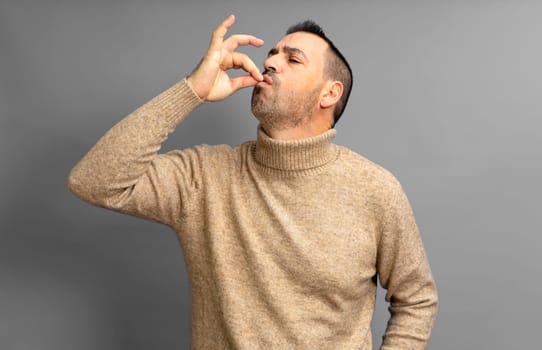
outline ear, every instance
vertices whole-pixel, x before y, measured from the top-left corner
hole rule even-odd
[[[333,107],[340,99],[343,93],[343,84],[339,81],[327,81],[324,87],[322,96],[320,100],[320,107],[324,109],[326,108]]]

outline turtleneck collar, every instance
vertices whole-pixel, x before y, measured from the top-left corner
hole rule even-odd
[[[336,134],[336,129],[331,129],[319,135],[297,140],[280,140],[274,139],[267,135],[259,125],[258,129],[257,140],[254,147],[254,157],[257,163],[266,169],[267,171],[280,173],[284,175],[295,173],[301,174],[318,172],[325,165],[336,159],[338,155],[338,148],[331,141]]]

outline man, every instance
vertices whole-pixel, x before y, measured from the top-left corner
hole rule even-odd
[[[133,112],[102,137],[70,174],[69,187],[79,197],[93,204],[164,223],[175,229],[184,251],[192,293],[192,349],[372,349],[370,326],[375,304],[377,276],[386,289],[391,315],[381,349],[423,349],[427,343],[436,311],[436,290],[410,206],[397,180],[386,170],[349,150],[331,143],[335,131],[332,127],[344,109],[351,85],[351,73],[347,62],[315,23],[305,22],[293,27],[269,52],[262,74],[248,56],[234,50],[240,45],[263,46],[263,41],[251,35],[234,35],[223,39],[235,20],[231,15],[215,30],[207,53],[193,73]],[[256,141],[235,146],[203,146],[157,155],[160,145],[180,122],[203,101],[220,101],[240,89],[253,85],[252,109],[260,124]],[[249,75],[230,79],[226,71],[232,68],[243,68]]]

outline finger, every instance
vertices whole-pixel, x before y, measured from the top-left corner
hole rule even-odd
[[[234,92],[240,89],[256,85],[259,82],[256,80],[251,76],[246,75],[248,76],[242,76],[231,79],[231,82],[232,88]]]
[[[212,35],[210,46],[210,50],[219,50],[223,42],[224,37],[229,29],[233,24],[235,21],[235,15],[231,14],[216,28]]]
[[[231,62],[231,67],[236,69],[240,68],[244,70],[250,74],[255,80],[259,81],[263,81],[263,76],[259,69],[254,62],[250,59],[248,55],[238,52],[233,52],[231,56],[232,57]]]
[[[251,45],[256,47],[260,47],[264,44],[263,40],[252,35],[242,34],[236,34],[231,36],[224,41],[224,48],[232,53],[237,47],[242,46]]]

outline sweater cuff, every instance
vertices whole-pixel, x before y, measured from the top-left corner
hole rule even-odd
[[[182,121],[187,115],[197,107],[204,102],[194,91],[188,83],[187,79],[185,78],[180,81],[153,99],[152,104],[160,110],[162,115],[166,117],[167,123],[174,125],[176,125]]]

